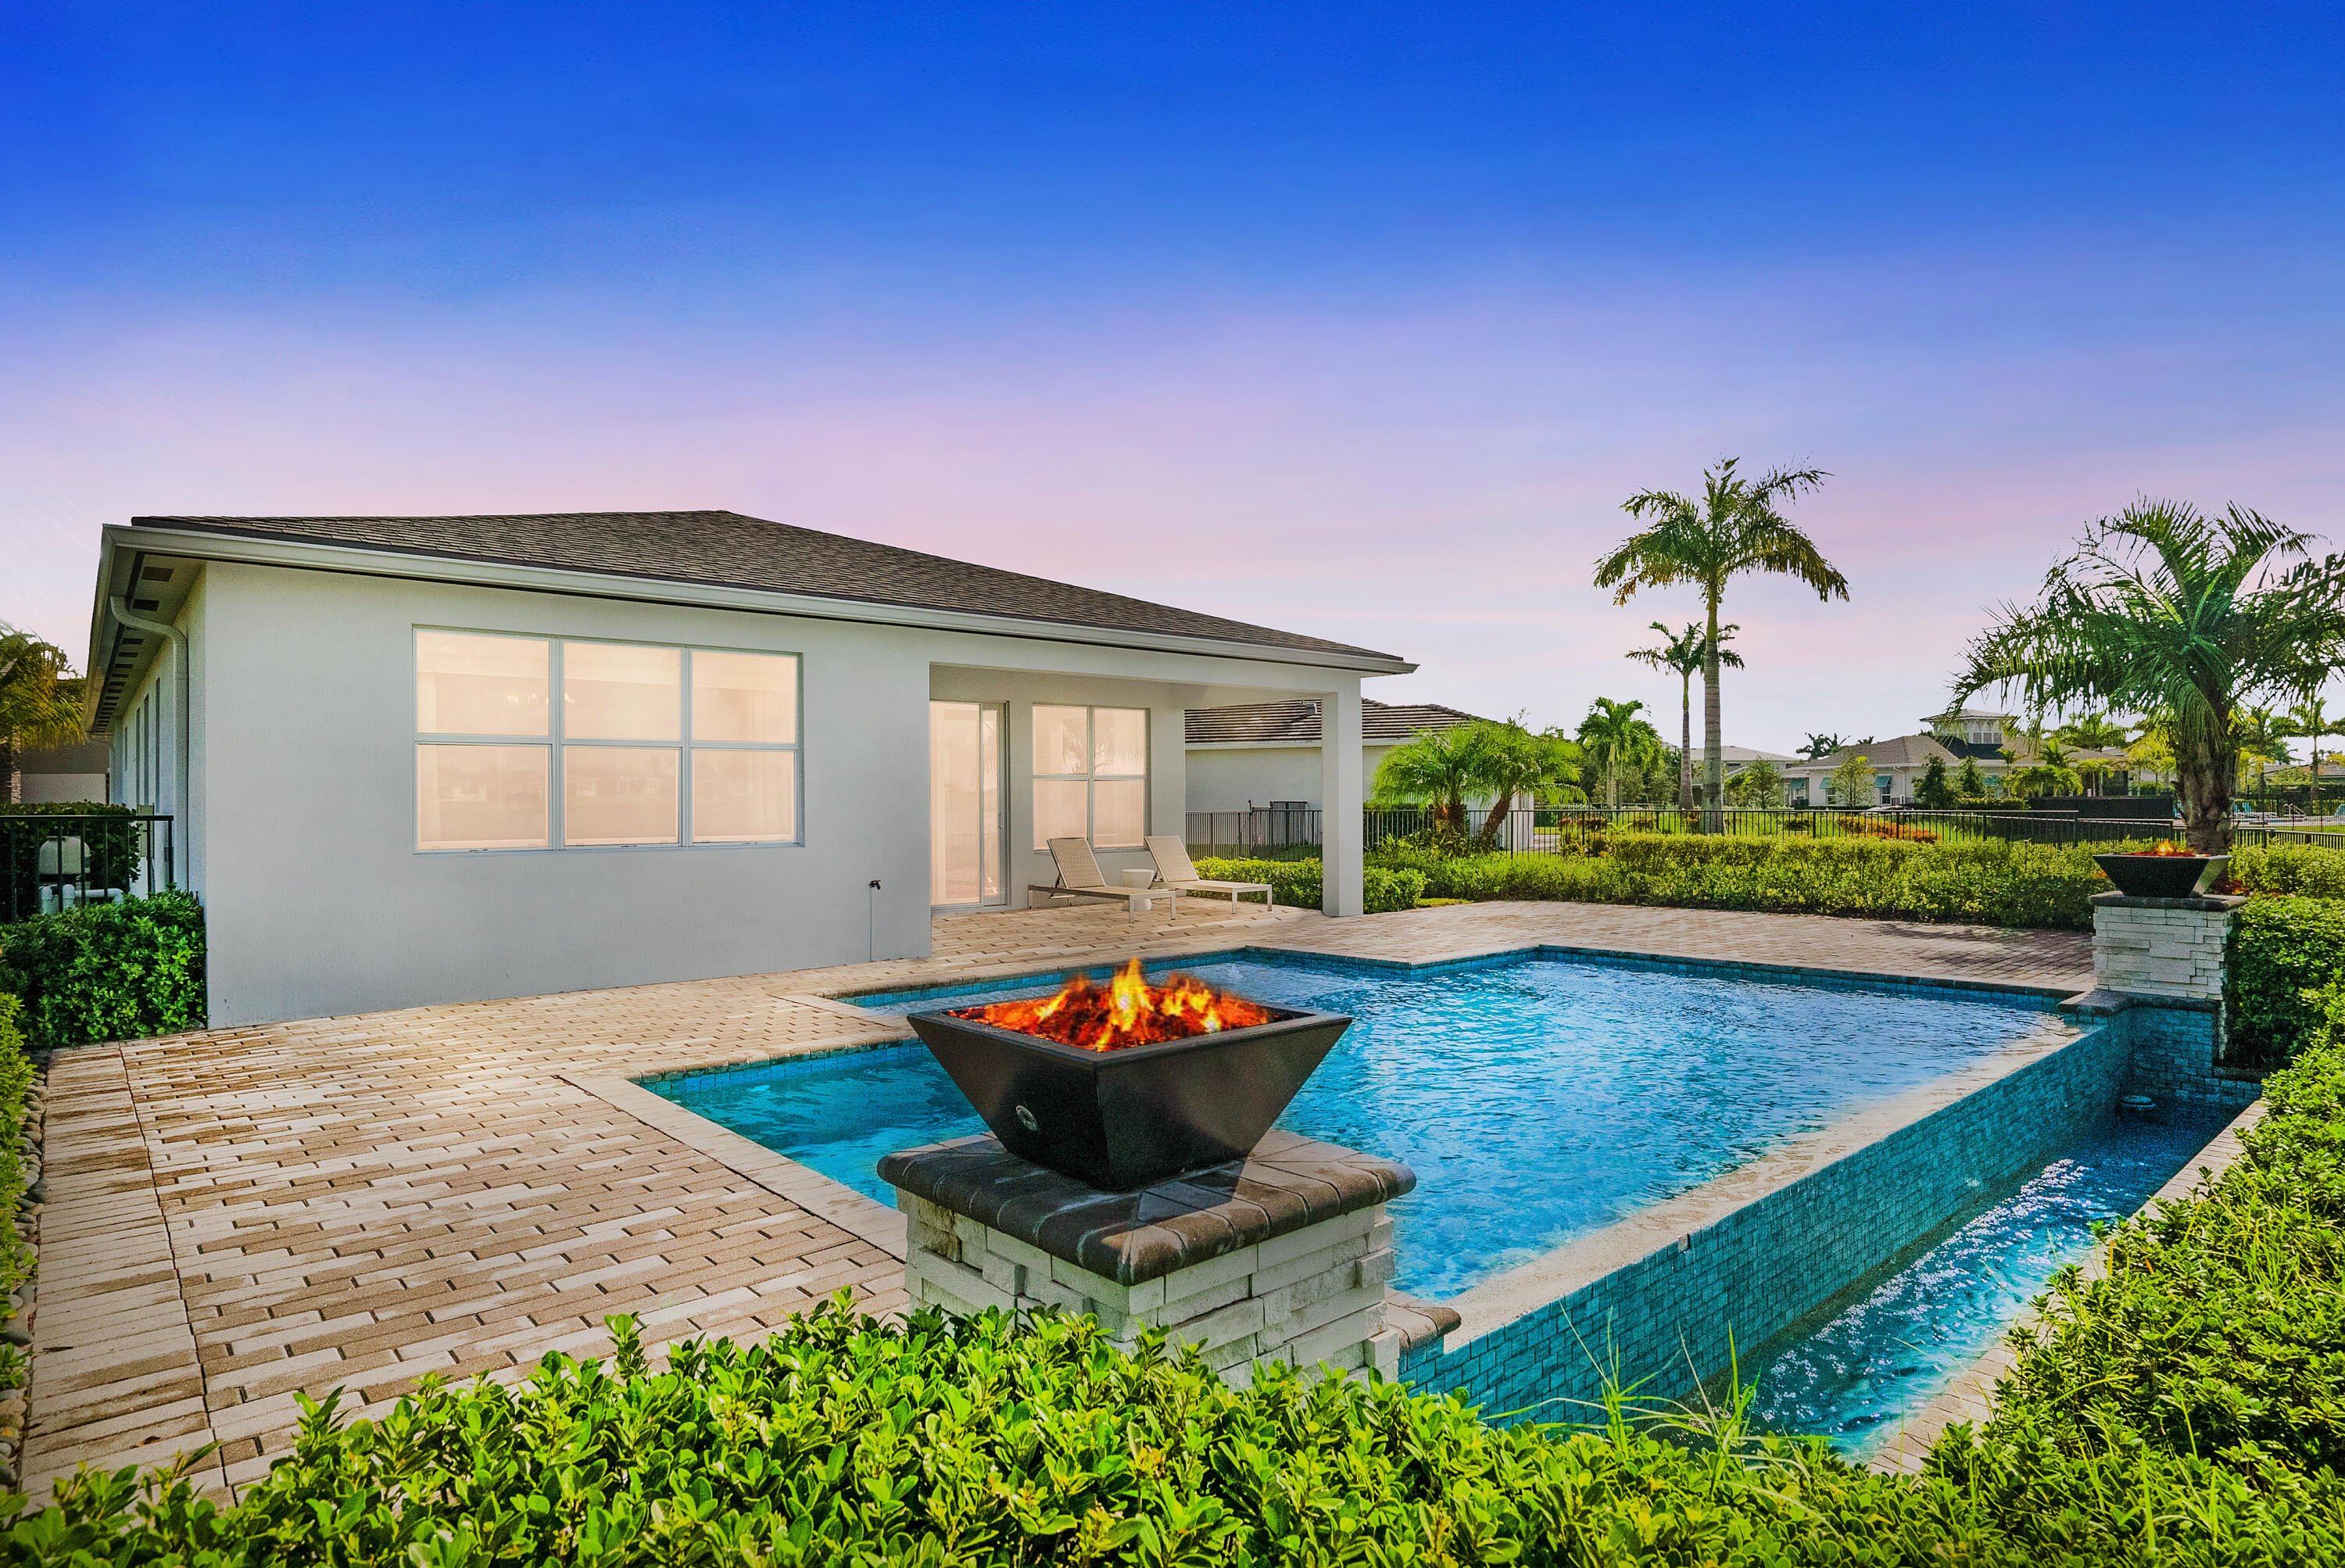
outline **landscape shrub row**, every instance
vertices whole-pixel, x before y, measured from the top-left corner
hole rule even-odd
[[[2063,1274],[1994,1421],[1949,1432],[1917,1478],[1877,1473],[1839,1460],[1818,1441],[1748,1435],[1735,1418],[1638,1420],[1619,1398],[1596,1430],[1485,1425],[1461,1400],[1267,1370],[1242,1392],[1153,1340],[1123,1356],[1084,1318],[871,1320],[836,1299],[759,1345],[684,1344],[653,1369],[629,1320],[615,1318],[610,1366],[550,1355],[521,1386],[425,1384],[377,1420],[340,1421],[331,1402],[307,1408],[294,1452],[224,1509],[163,1472],[85,1472],[0,1537],[0,1564],[302,1568],[316,1565],[989,1564],[1695,1564],[1757,1568],[2309,1568],[2345,1558],[2345,993],[2330,993],[2325,1027],[2298,1066],[2270,1080],[2271,1115],[2249,1136],[2247,1156],[2191,1201],[2118,1228],[2106,1279]]]
[[[96,1041],[131,1039],[201,1028],[206,1022],[205,937],[202,909],[191,892],[168,889],[149,897],[88,905],[0,926],[0,992],[22,1003],[19,1026],[32,1049],[46,1050]]]
[[[1264,883],[1270,885],[1279,905],[1316,910],[1323,907],[1323,864],[1318,859],[1290,860],[1207,859],[1194,862],[1202,879]],[[1364,872],[1364,893],[1366,913],[1386,912],[1415,907],[1416,901],[1426,894],[1426,878],[1416,871],[1370,867]]]
[[[33,1252],[17,1232],[15,1223],[28,1187],[25,1147],[18,1136],[25,1125],[26,1096],[35,1071],[25,1053],[25,1042],[18,1023],[22,1006],[14,996],[0,993],[0,1329],[12,1325],[15,1315],[13,1295],[32,1272]],[[18,1388],[25,1381],[27,1368],[24,1351],[13,1343],[0,1341],[0,1390]]]
[[[1612,833],[1596,855],[1495,855],[1447,858],[1403,845],[1384,845],[1373,855],[1376,866],[1423,872],[1428,895],[1478,900],[1548,900],[1863,916],[2021,927],[2091,929],[2090,896],[2107,888],[2091,860],[2093,849],[2001,840],[1925,843],[1883,838],[1776,838]]]

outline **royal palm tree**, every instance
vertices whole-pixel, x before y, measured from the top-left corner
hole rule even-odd
[[[68,744],[84,738],[81,708],[83,680],[73,676],[67,657],[59,648],[0,621],[0,804],[8,799],[21,750]]]
[[[2238,773],[2239,710],[2260,697],[2281,697],[2300,690],[2307,664],[2331,663],[2345,644],[2345,555],[2309,556],[2310,537],[2235,505],[2212,517],[2182,504],[2145,499],[2088,527],[2073,552],[2052,566],[2035,606],[2007,606],[1970,646],[1954,689],[1957,703],[1991,687],[2018,690],[2031,708],[2100,706],[2164,717],[2188,843],[2202,853],[2221,852],[2228,844],[2232,781]]]
[[[1694,806],[1690,746],[1690,682],[1705,667],[1709,644],[1700,623],[1688,623],[1681,632],[1672,634],[1665,624],[1656,621],[1650,626],[1664,638],[1661,647],[1633,651],[1626,657],[1658,669],[1668,669],[1681,675],[1681,740],[1680,757],[1680,806],[1688,809]],[[1745,667],[1741,655],[1721,646],[1717,654],[1721,667]],[[1719,629],[1721,642],[1730,641],[1740,627],[1730,624]]]
[[[1615,590],[1615,604],[1626,604],[1639,589],[1687,585],[1701,591],[1705,610],[1705,759],[1702,795],[1709,830],[1722,829],[1723,790],[1720,692],[1721,603],[1728,581],[1751,570],[1791,575],[1814,588],[1822,599],[1848,596],[1845,577],[1824,559],[1812,540],[1781,514],[1780,504],[1819,486],[1827,475],[1820,469],[1773,470],[1753,482],[1740,475],[1734,458],[1703,473],[1703,494],[1699,502],[1675,493],[1647,491],[1629,498],[1622,508],[1645,527],[1597,563],[1594,585]]]
[[[1640,701],[1619,702],[1599,697],[1579,727],[1578,740],[1605,779],[1609,808],[1619,808],[1619,776],[1622,766],[1649,767],[1660,758],[1662,749],[1658,730],[1639,716],[1644,706]]]

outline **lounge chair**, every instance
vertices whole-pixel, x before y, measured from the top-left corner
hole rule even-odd
[[[1178,919],[1179,890],[1159,886],[1138,888],[1109,883],[1102,876],[1088,840],[1079,836],[1049,840],[1048,846],[1057,870],[1058,881],[1053,885],[1030,884],[1029,893],[1079,896],[1120,901],[1125,902],[1128,921],[1135,917],[1137,911],[1169,897],[1173,919]]]
[[[1155,866],[1157,884],[1182,893],[1226,895],[1234,907],[1243,893],[1259,891],[1264,895],[1265,907],[1274,907],[1274,889],[1269,884],[1200,879],[1182,838],[1172,835],[1147,836],[1145,842]]]

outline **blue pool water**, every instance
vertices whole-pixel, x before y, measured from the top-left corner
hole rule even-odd
[[[1418,1189],[1393,1204],[1402,1288],[1439,1298],[1748,1161],[1771,1146],[2061,1023],[2042,1008],[1981,994],[1834,987],[1544,957],[1415,972],[1245,957],[1181,965],[1215,984],[1265,1003],[1351,1013],[1357,1021],[1279,1122],[1283,1128],[1402,1159],[1418,1174]],[[912,1045],[655,1082],[648,1085],[683,1105],[884,1202],[893,1198],[873,1168],[892,1149],[982,1132],[982,1124],[922,1047]],[[907,1012],[1055,990],[1055,979],[985,991],[858,999],[876,1011]]]
[[[1848,1452],[1862,1453],[1941,1392],[1952,1377],[1987,1351],[2062,1267],[2083,1261],[2095,1245],[2091,1226],[2132,1216],[2221,1128],[2225,1115],[2171,1109],[2161,1123],[2112,1120],[2066,1147],[2039,1173],[1860,1298],[1743,1371],[1757,1389],[1751,1418],[1766,1431],[1823,1434]]]

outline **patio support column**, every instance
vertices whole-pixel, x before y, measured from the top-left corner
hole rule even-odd
[[[1355,685],[1346,689],[1320,694],[1322,746],[1321,836],[1325,912],[1332,916],[1353,916],[1364,913],[1363,871],[1363,815],[1365,790],[1361,699]]]

